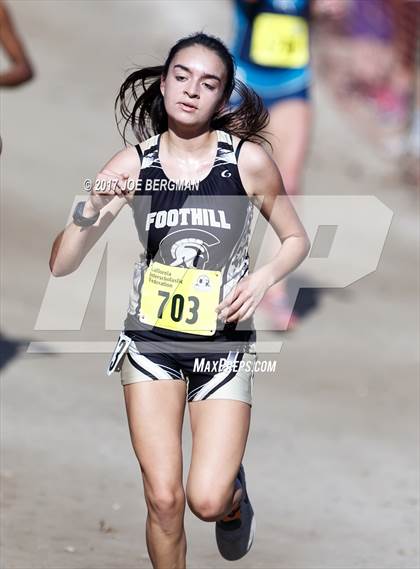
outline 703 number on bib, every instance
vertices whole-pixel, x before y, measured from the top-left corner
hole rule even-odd
[[[179,332],[212,336],[216,332],[217,316],[215,309],[219,303],[221,284],[221,275],[219,271],[203,270],[191,268],[174,267],[155,262],[150,265],[146,271],[141,291],[140,312],[140,322],[156,327]]]
[[[171,300],[170,311],[171,319],[175,322],[180,322],[183,318],[185,303],[185,298],[180,294],[174,294]],[[195,296],[188,296],[187,300],[193,304],[189,307],[190,315],[185,321],[188,324],[194,324],[198,319],[199,299]],[[158,294],[164,298],[160,307],[159,306],[158,318],[163,318],[163,311],[171,295],[166,291],[159,290]]]

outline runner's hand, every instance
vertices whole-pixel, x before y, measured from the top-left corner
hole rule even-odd
[[[316,0],[313,5],[312,9],[315,15],[318,16],[330,18],[332,20],[342,20],[346,16],[350,9],[350,4],[348,0]]]
[[[90,192],[90,196],[87,205],[87,209],[95,212],[99,211],[112,200],[116,196],[122,198],[131,192],[127,186],[127,182],[129,179],[129,174],[125,172],[120,174],[104,168],[96,177],[95,182]]]
[[[265,276],[261,273],[256,272],[243,277],[229,295],[215,308],[219,315],[219,319],[229,322],[240,321],[246,320],[252,316],[265,294],[269,287]]]

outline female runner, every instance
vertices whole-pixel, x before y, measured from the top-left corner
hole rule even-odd
[[[76,270],[93,244],[127,203],[132,209],[135,225],[144,250],[136,264],[127,317],[107,372],[120,370],[132,443],[141,469],[147,507],[146,536],[147,547],[154,569],[186,567],[186,539],[184,529],[185,502],[200,520],[215,522],[217,544],[222,557],[234,561],[247,553],[254,539],[255,521],[247,490],[242,462],[249,430],[252,399],[255,330],[252,325],[252,315],[268,288],[296,268],[309,252],[309,239],[285,193],[278,168],[258,142],[267,117],[258,96],[239,83],[243,104],[232,112],[227,104],[235,85],[234,60],[220,39],[200,33],[179,40],[172,48],[163,66],[135,70],[122,85],[116,102],[140,143],[123,149],[110,159],[97,176],[98,182],[109,181],[111,189],[107,195],[98,193],[96,182],[87,201],[77,205],[73,220],[54,241],[50,262],[52,273],[58,277]],[[263,216],[271,223],[283,246],[270,262],[251,274],[248,270],[247,249],[253,203],[258,201]],[[183,486],[181,434],[186,400],[189,408],[193,445],[186,490]],[[125,100],[130,93],[135,94],[132,110]],[[143,92],[139,97],[136,90],[140,82]]]

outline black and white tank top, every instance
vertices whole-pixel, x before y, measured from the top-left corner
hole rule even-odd
[[[231,134],[217,130],[217,149],[213,167],[203,180],[175,181],[166,176],[159,159],[160,134],[153,136],[136,147],[141,160],[141,168],[132,207],[133,216],[139,239],[145,250],[135,264],[127,317],[125,323],[125,331],[153,331],[166,336],[186,338],[183,333],[152,327],[142,322],[140,311],[141,298],[146,269],[152,261],[171,267],[191,268],[221,272],[220,301],[225,298],[242,277],[247,274],[249,269],[248,247],[253,211],[253,206],[241,182],[237,162],[242,141],[234,148]],[[222,336],[225,330],[221,328],[212,336]],[[194,335],[188,334],[188,339],[194,339]]]

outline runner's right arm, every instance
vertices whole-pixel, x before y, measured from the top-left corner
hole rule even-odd
[[[54,241],[49,262],[50,270],[54,276],[65,276],[76,270],[90,250],[102,235],[121,210],[127,203],[131,205],[140,169],[140,161],[135,147],[128,147],[119,152],[109,160],[98,174],[93,187],[86,201],[83,212],[84,217],[94,217],[99,210],[99,218],[93,225],[86,227],[81,227],[72,222],[58,235]],[[97,180],[111,183],[111,189],[105,194],[96,192],[95,189]],[[127,184],[127,180],[133,185]]]

